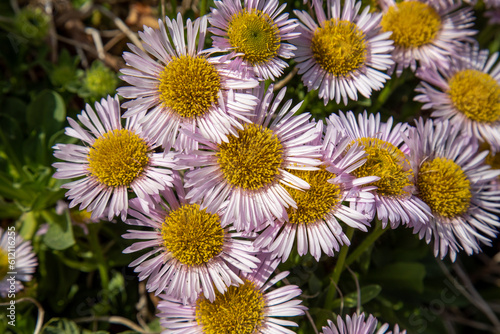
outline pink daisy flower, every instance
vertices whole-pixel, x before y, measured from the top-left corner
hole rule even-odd
[[[180,13],[175,21],[165,17],[165,22],[159,20],[159,30],[146,27],[139,35],[144,42],[143,45],[147,53],[129,43],[132,53],[126,52],[122,55],[128,66],[121,70],[121,79],[132,85],[118,88],[119,95],[132,100],[122,104],[127,109],[124,118],[141,114],[141,123],[152,139],[162,145],[166,152],[173,146],[176,150],[196,149],[197,145],[179,131],[181,127],[193,133],[196,128],[204,136],[217,143],[227,140],[227,134],[235,134],[234,129],[242,128],[241,121],[247,121],[246,116],[256,105],[255,96],[233,90],[251,89],[259,83],[254,79],[241,77],[240,73],[229,70],[227,63],[219,57],[208,57],[208,51],[202,49],[206,36],[207,20],[205,16],[193,21],[187,20],[185,28]]]
[[[136,116],[127,119],[125,127],[121,125],[120,106],[118,97],[109,97],[95,103],[95,112],[88,103],[86,107],[78,117],[84,128],[72,119],[68,118],[70,126],[66,128],[66,135],[80,139],[85,145],[67,144],[58,144],[54,146],[54,157],[66,161],[52,164],[57,170],[53,177],[59,179],[79,178],[78,180],[65,184],[61,187],[69,189],[65,194],[71,201],[69,205],[70,209],[80,203],[80,210],[92,211],[91,219],[101,218],[106,209],[108,220],[120,215],[122,220],[126,218],[128,206],[128,190],[132,190],[140,199],[143,206],[147,209],[147,198],[172,185],[171,169],[174,165],[171,156],[153,152],[156,146],[153,141],[144,135]]]
[[[294,59],[297,63],[298,73],[302,75],[302,80],[305,86],[310,90],[318,89],[318,96],[324,100],[325,105],[331,100],[335,100],[337,104],[342,100],[345,105],[349,99],[356,101],[358,92],[369,99],[373,90],[380,90],[390,77],[382,72],[388,69],[393,63],[390,54],[393,48],[393,42],[389,39],[390,33],[382,33],[380,27],[381,13],[370,13],[368,6],[360,13],[361,2],[346,0],[342,7],[340,0],[327,0],[328,16],[324,13],[321,0],[313,0],[313,5],[316,16],[316,21],[305,11],[293,11],[301,21],[299,28],[301,35],[295,42],[297,49]]]
[[[458,252],[464,250],[468,255],[480,252],[480,243],[491,245],[491,239],[496,237],[497,229],[500,225],[500,190],[494,188],[491,182],[500,175],[500,170],[493,170],[485,162],[488,151],[479,152],[479,146],[477,140],[473,137],[461,135],[457,127],[452,127],[448,121],[443,122],[428,120],[424,122],[421,118],[416,124],[416,128],[410,129],[405,141],[411,151],[411,165],[415,174],[417,194],[431,209],[428,223],[414,225],[414,232],[419,234],[420,239],[424,239],[428,243],[434,238],[434,255],[442,259],[449,253],[451,260],[454,261]]]
[[[416,91],[422,93],[413,99],[424,104],[422,108],[433,110],[431,116],[440,120],[450,120],[450,125],[460,127],[467,135],[476,137],[480,140],[496,145],[500,145],[500,62],[497,62],[499,54],[495,53],[489,56],[489,50],[479,50],[478,47],[466,46],[459,57],[452,59],[450,68],[422,68],[417,71],[417,76],[423,80]]]
[[[185,190],[178,174],[174,174],[174,189],[166,189],[152,199],[152,207],[147,214],[135,199],[131,199],[131,208],[128,213],[134,218],[126,221],[126,224],[148,228],[145,230],[129,230],[122,237],[126,239],[140,239],[145,241],[136,242],[122,252],[127,253],[151,249],[130,264],[139,274],[139,280],[147,280],[146,289],[157,294],[164,293],[172,298],[179,299],[186,303],[196,300],[201,292],[208,300],[213,301],[217,294],[224,294],[229,286],[243,284],[243,280],[234,271],[250,272],[258,267],[257,251],[252,244],[253,234],[235,232],[230,226],[222,227],[220,218],[221,212],[201,209],[199,204],[188,202],[185,197]]]
[[[25,288],[21,282],[28,282],[32,280],[32,275],[36,270],[38,262],[30,242],[24,241],[22,237],[16,233],[12,226],[5,231],[0,227],[0,297],[5,298],[10,294],[14,294]]]
[[[378,320],[374,316],[370,314],[366,320],[364,315],[366,314],[362,313],[359,315],[354,313],[352,316],[346,315],[345,321],[340,315],[337,318],[337,322],[336,324],[329,320],[328,321],[328,326],[322,327],[322,334],[392,334],[406,334],[406,330],[400,331],[399,326],[395,324],[394,331],[386,332],[390,325],[386,323],[377,330],[377,326]]]
[[[318,160],[320,145],[305,145],[315,139],[318,135],[315,130],[315,124],[309,121],[310,114],[292,115],[299,109],[300,104],[290,109],[291,99],[280,108],[281,102],[285,94],[285,89],[281,90],[273,100],[272,84],[264,96],[263,85],[254,91],[260,102],[250,120],[254,123],[246,123],[243,130],[239,130],[237,136],[230,136],[228,141],[218,144],[200,139],[200,150],[191,154],[179,155],[179,168],[188,167],[197,167],[188,171],[185,176],[187,186],[192,188],[186,196],[194,202],[202,201],[202,207],[211,211],[219,209],[224,201],[228,200],[223,219],[224,224],[234,222],[235,229],[250,231],[260,227],[263,222],[278,219],[287,219],[286,207],[296,207],[296,203],[283,186],[301,189],[309,189],[309,184],[300,178],[287,171],[287,169],[300,170],[315,170],[322,163]]]
[[[351,140],[336,129],[333,123],[327,119],[327,127],[323,135],[324,127],[322,122],[317,124],[317,131],[322,135],[313,143],[321,145],[322,162],[321,169],[316,171],[288,171],[305,180],[311,185],[306,191],[285,187],[297,204],[297,208],[289,207],[287,211],[288,221],[277,221],[266,228],[258,237],[255,242],[255,246],[264,248],[276,256],[286,261],[296,240],[298,254],[302,256],[309,252],[318,261],[322,253],[334,257],[334,251],[338,251],[341,245],[349,245],[350,241],[343,231],[339,221],[343,222],[350,227],[366,231],[371,218],[351,208],[343,203],[357,201],[367,203],[374,201],[374,195],[360,186],[380,179],[375,176],[357,178],[353,175],[353,171],[364,163],[366,154],[360,145],[351,145]]]
[[[184,333],[200,334],[205,333],[260,333],[264,334],[281,333],[295,333],[282,326],[298,326],[294,321],[282,319],[282,317],[290,317],[303,315],[307,307],[300,305],[302,301],[294,298],[301,294],[301,290],[296,285],[287,285],[268,291],[271,287],[287,276],[290,272],[283,272],[270,279],[271,275],[280,261],[265,258],[257,270],[252,273],[240,275],[244,283],[237,286],[231,286],[225,294],[217,293],[215,301],[209,301],[201,295],[192,305],[182,305],[179,301],[172,299],[165,295],[160,295],[163,299],[158,304],[160,323],[167,330],[163,333],[177,334]]]
[[[363,147],[367,154],[366,163],[352,172],[358,177],[371,176],[379,176],[379,180],[370,184],[375,187],[374,191],[375,199],[374,203],[358,202],[352,202],[353,208],[367,214],[377,215],[378,219],[382,222],[384,228],[389,223],[392,228],[396,228],[400,223],[412,225],[417,224],[423,224],[427,221],[430,211],[428,207],[422,200],[415,196],[414,173],[410,165],[408,154],[408,148],[403,142],[401,133],[407,130],[407,123],[398,123],[393,126],[392,117],[385,123],[380,121],[380,114],[369,115],[365,112],[357,117],[351,112],[344,114],[340,111],[338,116],[334,115],[330,118],[338,128],[343,128],[350,139],[352,144],[356,143]]]
[[[460,0],[455,2],[426,0],[404,0],[400,2],[392,0],[379,1],[383,10],[381,25],[383,31],[392,32],[391,38],[394,42],[394,48],[392,55],[395,64],[388,73],[396,72],[398,76],[407,68],[415,71],[418,63],[422,68],[431,66],[440,68],[449,67],[449,57],[456,57],[465,42],[474,42],[473,36],[477,31],[469,29],[473,24],[473,12],[471,7],[460,8],[462,4]]]
[[[212,27],[208,29],[213,35],[213,49],[217,52],[230,52],[231,68],[245,73],[249,71],[261,80],[269,79],[274,80],[282,75],[288,64],[280,58],[291,58],[295,49],[293,45],[284,42],[295,38],[300,34],[294,31],[297,24],[295,19],[288,19],[288,13],[282,13],[287,4],[279,5],[278,0],[245,0],[243,6],[240,0],[223,0],[213,2],[217,8],[212,8],[212,15],[208,18]]]

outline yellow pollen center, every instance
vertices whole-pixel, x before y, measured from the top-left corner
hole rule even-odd
[[[322,23],[322,26],[317,28],[311,42],[311,48],[315,61],[326,71],[336,76],[347,76],[364,65],[366,59],[367,51],[365,37],[364,33],[354,23],[343,20],[332,19]]]
[[[160,82],[158,87],[159,97],[165,107],[170,108],[181,117],[188,118],[193,118],[201,116],[207,112],[211,106],[218,103],[219,92],[221,88],[220,77],[216,68],[203,57],[182,56],[171,60],[160,74]]]
[[[473,121],[490,123],[500,120],[500,84],[488,74],[483,72],[471,69],[467,69],[457,72],[449,81],[449,89],[448,93],[455,108],[464,114]]]
[[[268,14],[261,12],[263,11],[252,9],[251,11],[243,10],[233,15],[229,22],[227,31],[229,42],[237,53],[243,53],[243,59],[254,65],[264,63],[277,56],[280,45],[281,39],[277,25],[273,21]]]
[[[259,328],[264,323],[264,313],[265,301],[262,292],[251,282],[246,279],[245,283],[239,286],[230,286],[224,294],[216,291],[216,297],[213,303],[203,297],[199,298],[196,303],[196,318],[197,322],[202,328],[204,334],[247,334],[260,333]]]
[[[224,241],[224,231],[220,224],[219,215],[208,213],[205,209],[201,210],[198,204],[188,204],[168,213],[162,225],[161,232],[165,248],[173,254],[173,257],[183,264],[193,266],[205,264],[213,258],[221,253]]]
[[[0,249],[0,281],[2,281],[5,277],[9,271],[8,252],[1,248]]]
[[[327,171],[323,167],[319,170],[313,171],[287,170],[292,174],[302,179],[310,184],[310,188],[304,191],[300,191],[289,187],[284,186],[288,192],[297,203],[297,209],[290,207],[287,210],[289,218],[289,222],[293,224],[307,224],[316,222],[322,219],[340,203],[341,199],[341,189],[338,185],[327,182],[328,180],[336,177],[336,175]]]
[[[280,173],[279,169],[281,168],[284,162],[283,155],[283,147],[277,136],[270,129],[254,124],[245,124],[243,130],[238,130],[238,137],[228,135],[229,141],[219,144],[219,151],[216,155],[222,172],[226,181],[233,186],[249,190],[257,190],[276,181]]]
[[[73,221],[79,224],[83,224],[87,223],[91,221],[91,214],[93,213],[85,210],[71,209],[70,210],[70,216]]]
[[[368,155],[365,164],[354,171],[356,177],[377,176],[381,179],[371,184],[378,187],[377,194],[384,196],[403,196],[409,194],[408,187],[412,186],[411,178],[413,174],[407,159],[402,151],[391,143],[377,138],[370,138],[364,137],[356,140],[360,145],[364,146],[364,149]]]
[[[113,130],[106,133],[101,137],[97,138],[91,147],[87,157],[89,165],[88,169],[92,176],[96,177],[100,183],[110,187],[129,186],[136,178],[140,176],[149,162],[148,145],[143,139],[130,130],[124,129],[119,130]]]
[[[427,4],[417,1],[403,1],[393,6],[389,7],[388,11],[383,15],[381,22],[383,32],[392,31],[391,39],[393,40],[396,46],[407,48],[416,48],[430,43],[435,39],[437,34],[441,28],[441,19],[436,10]]]
[[[444,217],[453,217],[465,213],[468,209],[471,203],[472,193],[471,195],[470,183],[462,169],[454,162],[446,158],[436,158],[433,160],[423,162],[420,168],[417,183],[421,199],[432,209],[433,213],[438,214]]]

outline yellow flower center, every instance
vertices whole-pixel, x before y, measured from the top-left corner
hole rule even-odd
[[[243,53],[243,59],[254,65],[264,63],[276,56],[280,47],[281,39],[277,25],[273,21],[268,14],[261,12],[263,11],[253,9],[250,11],[245,9],[233,15],[229,22],[227,32],[229,41],[231,45],[237,53]]]
[[[181,117],[188,118],[194,118],[204,115],[212,105],[217,104],[221,86],[219,74],[215,67],[211,64],[203,57],[182,56],[171,60],[160,74],[160,82],[158,88],[160,95],[159,97],[165,107],[171,108],[175,112]]]
[[[384,196],[403,196],[408,194],[407,187],[412,186],[411,178],[413,174],[408,161],[403,152],[391,143],[380,139],[363,137],[356,140],[356,142],[363,146],[367,154],[367,162],[353,172],[357,177],[376,176],[380,177],[380,180],[370,184],[378,187],[377,194]]]
[[[365,63],[367,52],[365,37],[364,33],[354,23],[343,20],[332,19],[322,23],[322,26],[317,28],[311,42],[311,49],[315,60],[324,70],[336,76],[346,76],[358,69]]]
[[[454,162],[446,158],[436,158],[430,161],[424,161],[421,166],[417,182],[418,187],[421,199],[430,206],[433,212],[445,217],[453,217],[465,213],[470,206],[472,196],[470,186],[470,182],[461,168]]]
[[[165,219],[162,225],[161,232],[165,248],[173,254],[173,257],[183,264],[190,266],[202,265],[221,253],[224,240],[224,231],[221,226],[219,216],[216,214],[207,213],[205,209],[201,210],[199,204],[192,204],[188,205],[184,205],[168,214]]]
[[[71,209],[70,210],[70,216],[73,221],[79,224],[83,224],[87,223],[91,221],[91,214],[93,213],[85,210]]]
[[[449,81],[449,89],[448,93],[455,108],[464,114],[473,121],[491,123],[499,120],[500,116],[500,84],[488,74],[483,72],[471,69],[458,71]]]
[[[430,43],[435,39],[437,34],[441,28],[442,21],[436,10],[427,4],[417,1],[403,1],[389,8],[387,12],[383,15],[381,22],[382,30],[386,32],[392,31],[391,39],[393,40],[396,46],[407,48],[416,48]]]
[[[246,279],[245,283],[239,286],[230,286],[227,291],[223,294],[217,291],[215,301],[211,302],[203,297],[199,298],[196,303],[196,315],[197,323],[202,326],[203,333],[208,334],[247,334],[260,333],[259,328],[264,323],[264,313],[265,301],[262,292],[251,282]]]
[[[5,277],[9,271],[8,252],[1,248],[0,249],[0,281],[2,281]]]
[[[133,132],[125,129],[113,130],[96,139],[89,152],[87,158],[89,165],[88,169],[92,176],[96,177],[100,183],[110,187],[127,186],[131,184],[143,171],[149,162],[148,145],[144,140]]]
[[[270,129],[254,124],[245,124],[243,130],[238,130],[238,137],[232,136],[228,136],[229,141],[219,144],[219,151],[216,155],[222,172],[226,181],[233,186],[249,190],[257,190],[276,181],[280,173],[279,170],[282,166],[284,162],[283,155],[283,147],[277,136]]]
[[[328,180],[336,177],[336,175],[327,171],[323,168],[316,171],[287,170],[292,174],[299,177],[310,184],[310,189],[303,191],[284,186],[297,204],[297,209],[291,207],[287,209],[290,223],[297,224],[307,224],[316,222],[322,219],[340,203],[341,199],[341,189],[338,185],[327,182]]]

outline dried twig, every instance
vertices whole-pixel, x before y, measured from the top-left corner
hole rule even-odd
[[[47,15],[49,16],[50,20],[49,33],[49,37],[51,49],[51,60],[54,65],[57,61],[58,57],[57,33],[55,27],[55,22],[53,12],[53,4],[52,0],[46,0],[45,4],[44,9]]]
[[[494,328],[488,325],[481,322],[476,321],[464,318],[464,317],[455,316],[450,314],[445,314],[444,317],[448,320],[450,320],[454,322],[463,324],[469,327],[473,328],[494,333]]]
[[[305,310],[306,317],[307,317],[312,326],[315,333],[315,334],[319,334],[319,332],[315,324],[314,320],[308,311],[309,310]],[[284,279],[283,277],[283,282],[288,285],[290,285],[290,283],[286,277]],[[279,273],[279,270],[276,270],[276,273]]]
[[[457,283],[455,278],[451,274],[444,264],[439,260],[436,261],[444,273],[453,285],[461,292],[463,296],[467,298],[471,304],[472,304],[482,311],[494,325],[495,328],[500,328],[500,323],[491,309],[481,296],[477,292],[467,276],[458,264],[453,265],[456,272],[462,281],[464,283],[465,287]]]
[[[353,277],[354,278],[357,291],[357,305],[356,310],[357,314],[360,314],[361,296],[361,291],[358,278],[357,277],[355,273],[351,270],[349,266],[346,266],[346,269],[350,272]]]
[[[149,332],[145,330],[141,327],[130,320],[126,318],[118,316],[99,316],[97,317],[91,316],[87,317],[72,319],[75,323],[81,323],[97,321],[107,322],[122,325],[127,327],[142,334],[156,334],[153,332]]]
[[[492,323],[497,330],[497,333],[500,333],[500,322],[496,316],[487,303],[474,287],[468,276],[464,271],[459,263],[459,262],[453,264],[453,268],[462,281],[465,286],[472,296],[472,303],[485,314]]]
[[[60,41],[74,46],[78,49],[79,48],[88,52],[93,55],[93,56],[98,57],[98,53],[96,49],[93,47],[87,44],[78,41],[73,39],[67,38],[63,36],[58,35],[57,38]],[[118,58],[109,54],[110,53],[106,53],[104,58],[103,60],[107,65],[116,70],[119,70],[121,66],[118,63]],[[83,60],[82,58],[82,62],[83,64]]]
[[[122,20],[109,10],[106,8],[102,6],[97,6],[96,8],[104,15],[111,19],[117,27],[118,28],[124,33],[125,33],[131,42],[142,50],[144,50],[142,44],[136,34],[128,28],[128,27]]]
[[[116,35],[107,42],[104,46],[104,51],[107,52],[120,41],[125,37],[126,37],[126,35],[120,31],[120,33]]]
[[[291,80],[297,73],[298,72],[298,68],[296,66],[287,76],[275,84],[273,90],[276,91],[282,88],[288,84]]]
[[[99,32],[97,29],[90,27],[86,27],[84,31],[88,34],[92,36],[97,52],[98,58],[102,60],[106,59],[105,58],[105,52],[103,46],[102,40]]]
[[[34,334],[36,334],[40,333],[42,328],[44,316],[44,309],[38,301],[30,297],[26,297],[15,300],[16,304],[17,303],[28,301],[32,303],[37,307],[38,311],[38,313],[36,325],[34,332]],[[5,306],[10,305],[10,302],[3,302],[5,303],[0,303],[0,306]]]

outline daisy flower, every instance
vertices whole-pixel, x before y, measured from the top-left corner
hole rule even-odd
[[[289,187],[285,187],[288,192],[297,203],[297,208],[290,207],[287,209],[288,221],[277,221],[265,229],[255,241],[255,245],[265,249],[286,261],[294,244],[296,238],[298,254],[302,256],[309,252],[318,261],[322,252],[331,257],[344,243],[349,246],[350,242],[338,221],[342,221],[349,226],[366,232],[370,217],[364,215],[342,203],[356,201],[373,202],[373,193],[364,190],[361,186],[378,180],[376,176],[357,178],[353,175],[353,171],[364,163],[366,154],[360,145],[350,145],[351,141],[336,129],[331,121],[327,120],[327,125],[325,133],[316,140],[314,144],[322,145],[320,159],[322,163],[320,170],[313,171],[307,170],[289,170],[290,173],[310,183],[310,188],[306,190],[300,190]],[[317,126],[317,132],[323,134],[323,123],[319,122]]]
[[[328,326],[322,327],[322,334],[386,334],[384,333],[391,334],[406,334],[406,330],[400,331],[399,326],[395,324],[394,331],[386,332],[390,325],[386,323],[377,330],[377,319],[370,314],[366,320],[364,312],[361,315],[353,314],[351,318],[348,314],[345,320],[339,315],[337,318],[337,325],[330,320],[328,320]]]
[[[254,91],[260,102],[251,118],[252,123],[245,124],[243,129],[238,131],[237,136],[229,135],[229,140],[220,144],[200,140],[200,151],[195,151],[190,154],[179,155],[179,167],[199,167],[186,172],[186,186],[193,187],[186,196],[195,202],[202,200],[202,207],[211,211],[219,209],[223,201],[228,200],[223,219],[224,224],[233,222],[238,231],[244,230],[249,231],[256,229],[266,220],[287,219],[286,208],[290,206],[297,208],[296,203],[283,186],[301,189],[308,189],[310,184],[286,170],[317,170],[321,163],[318,159],[320,146],[307,145],[319,135],[315,132],[315,124],[309,121],[310,115],[306,113],[296,116],[292,115],[299,109],[300,104],[290,109],[292,101],[288,101],[278,110],[287,89],[282,89],[273,101],[273,85],[269,87],[265,96],[263,84]]]
[[[65,135],[80,139],[85,145],[67,144],[58,144],[54,146],[54,157],[65,161],[52,164],[57,170],[53,177],[59,179],[79,178],[78,180],[65,184],[61,187],[69,189],[65,194],[71,201],[69,205],[70,209],[80,203],[80,210],[92,211],[91,219],[101,218],[106,209],[108,221],[116,215],[121,215],[121,219],[125,220],[128,207],[128,190],[131,189],[142,201],[143,205],[147,208],[147,199],[149,195],[155,194],[166,187],[171,186],[171,170],[166,168],[172,168],[174,164],[171,156],[153,152],[156,145],[148,137],[144,136],[135,116],[128,119],[124,128],[121,123],[120,104],[117,96],[109,97],[95,103],[95,112],[88,103],[78,118],[84,127],[78,124],[75,120],[68,118],[70,126],[66,128]]]
[[[382,0],[381,4],[383,11],[383,16],[381,21],[382,31],[392,32],[391,38],[394,42],[395,47],[392,53],[395,64],[389,71],[391,73],[395,70],[398,76],[408,67],[414,72],[417,67],[417,61],[421,67],[449,67],[449,57],[457,56],[465,41],[471,42],[475,41],[470,37],[477,32],[469,28],[473,25],[473,12],[471,6],[460,9],[461,1],[454,2],[426,0],[404,0],[400,3],[393,0]]]
[[[200,334],[205,333],[271,334],[286,333],[295,333],[282,326],[298,326],[292,321],[283,319],[279,317],[290,317],[303,315],[307,307],[300,305],[302,301],[294,298],[301,294],[301,290],[296,285],[286,285],[268,292],[269,288],[287,276],[289,272],[282,272],[273,278],[269,279],[280,261],[276,260],[271,261],[268,257],[263,259],[258,269],[250,274],[240,274],[244,283],[237,286],[231,286],[225,294],[217,292],[215,300],[210,301],[201,295],[192,305],[183,305],[177,301],[164,295],[160,295],[163,299],[158,304],[160,323],[167,330],[163,333],[177,334],[184,333]]]
[[[32,280],[32,275],[35,271],[38,263],[35,254],[29,241],[24,241],[22,237],[15,232],[12,226],[5,231],[0,227],[0,297],[5,298],[10,294],[14,294],[23,289],[23,285],[20,281],[28,282]]]
[[[212,15],[208,18],[212,27],[208,29],[213,35],[213,49],[217,52],[230,52],[229,58],[232,58],[231,68],[240,70],[244,72],[250,71],[261,80],[269,79],[274,80],[282,75],[288,64],[280,58],[291,58],[295,49],[293,45],[284,42],[297,37],[298,33],[293,31],[297,25],[296,19],[288,19],[288,13],[281,14],[287,4],[279,5],[278,0],[245,0],[243,6],[240,0],[213,1],[216,7],[211,9]]]
[[[468,255],[480,252],[480,243],[491,245],[491,239],[496,237],[497,229],[500,225],[500,191],[492,188],[491,182],[500,174],[500,170],[492,170],[485,162],[488,151],[478,152],[479,146],[477,140],[473,137],[461,135],[457,127],[452,127],[448,121],[442,122],[428,120],[424,122],[421,118],[416,124],[416,128],[411,128],[405,140],[411,151],[411,164],[415,174],[418,196],[430,207],[432,214],[427,224],[418,224],[414,226],[414,232],[419,234],[420,239],[424,238],[428,244],[434,238],[434,253],[436,257],[444,258],[448,252],[453,262],[458,252],[464,250]]]
[[[380,177],[378,181],[370,184],[376,188],[374,191],[375,203],[357,202],[352,202],[353,207],[359,211],[374,216],[376,211],[377,217],[385,228],[389,222],[392,228],[396,228],[401,223],[406,224],[425,223],[430,212],[426,204],[415,195],[414,174],[408,159],[408,148],[403,142],[401,133],[407,129],[407,123],[398,123],[393,126],[392,116],[386,123],[380,121],[380,114],[367,116],[366,110],[363,114],[359,114],[357,119],[351,111],[346,114],[339,112],[339,116],[334,115],[330,118],[338,128],[343,128],[350,139],[352,145],[357,144],[363,147],[367,154],[367,161],[353,172],[356,177],[375,176]]]
[[[233,89],[251,89],[259,83],[254,79],[241,77],[239,73],[231,72],[220,57],[209,57],[203,47],[206,35],[207,21],[205,16],[193,21],[187,20],[186,25],[187,43],[182,17],[179,13],[176,21],[165,17],[165,22],[159,21],[160,30],[147,27],[139,35],[144,42],[143,46],[147,53],[132,44],[128,44],[132,52],[124,52],[123,57],[128,67],[121,70],[121,79],[132,85],[118,88],[119,95],[132,100],[122,104],[127,110],[123,117],[147,113],[141,118],[141,122],[151,138],[162,145],[167,152],[173,147],[177,150],[196,149],[196,143],[191,142],[184,136],[179,134],[179,129],[184,128],[193,131],[197,128],[204,136],[217,143],[227,139],[226,135],[234,132],[233,127],[242,128],[240,121],[246,121],[245,115],[256,106],[255,97],[250,94],[233,92]]]
[[[186,303],[194,301],[203,290],[204,297],[211,301],[215,300],[217,290],[219,294],[224,294],[229,286],[243,284],[243,280],[237,276],[234,270],[249,272],[257,268],[258,259],[255,255],[256,251],[252,245],[253,234],[236,233],[231,227],[221,227],[220,212],[201,209],[199,204],[188,202],[185,197],[185,190],[178,174],[174,174],[174,189],[166,189],[153,198],[149,214],[145,213],[136,199],[132,199],[129,213],[134,219],[126,220],[127,224],[147,228],[139,230],[129,230],[122,237],[126,239],[138,239],[145,240],[137,242],[125,249],[124,254],[150,249],[147,253],[139,257],[129,265],[139,273],[139,280],[148,279],[146,286],[147,290],[157,295],[163,292],[167,295]]]
[[[476,47],[467,46],[462,52],[462,56],[452,59],[450,68],[446,69],[422,68],[417,71],[417,76],[423,80],[416,91],[422,93],[413,99],[424,104],[422,109],[433,109],[431,116],[440,120],[449,119],[451,125],[459,127],[470,136],[474,136],[485,142],[500,145],[499,133],[500,129],[500,62],[497,62],[499,56],[498,52],[488,56],[489,50],[480,50]]]
[[[340,0],[328,0],[328,18],[325,14],[320,0],[313,0],[317,22],[305,11],[293,11],[302,23],[299,27],[301,34],[295,42],[297,49],[294,59],[297,63],[298,73],[302,75],[302,80],[305,86],[310,90],[318,89],[318,96],[324,100],[325,105],[331,100],[335,100],[337,104],[342,100],[346,105],[348,99],[357,100],[357,93],[369,98],[373,90],[380,90],[390,77],[386,74],[381,72],[387,70],[393,63],[390,54],[393,48],[393,42],[389,39],[390,33],[381,33],[380,28],[381,13],[369,13],[369,6],[359,13],[361,3],[353,0],[346,0],[342,8]]]

